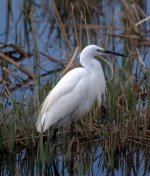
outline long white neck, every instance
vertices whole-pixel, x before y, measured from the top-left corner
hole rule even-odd
[[[83,67],[89,70],[94,70],[100,68],[102,69],[101,66],[100,62],[99,62],[94,58],[93,57],[88,55],[89,54],[81,53],[80,56],[80,62]]]
[[[94,91],[92,91],[96,93],[94,93],[94,97],[98,97],[97,98],[99,105],[101,104],[101,98],[102,94],[106,93],[105,92],[105,89],[106,87],[104,74],[102,68],[102,67],[99,61],[98,61],[93,57],[88,54],[89,55],[87,55],[83,53],[83,54],[80,55],[80,62],[82,66],[90,72],[91,79],[92,79],[91,83],[93,86],[94,87]],[[89,79],[90,81],[90,78]]]

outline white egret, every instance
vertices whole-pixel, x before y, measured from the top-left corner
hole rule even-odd
[[[44,101],[41,107],[38,117],[37,121],[36,126],[38,132],[43,132],[47,130],[51,126],[55,124],[57,128],[61,126],[70,124],[73,121],[75,121],[81,117],[90,110],[93,104],[97,99],[99,106],[101,105],[101,98],[105,91],[106,86],[104,74],[101,65],[99,61],[97,61],[96,56],[107,54],[113,54],[123,56],[122,54],[112,52],[95,45],[90,45],[85,47],[80,54],[80,62],[82,67],[75,68],[68,72],[57,84],[50,92]]]

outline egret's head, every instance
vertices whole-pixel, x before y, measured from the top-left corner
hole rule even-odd
[[[83,49],[80,55],[81,56],[88,56],[94,58],[97,56],[103,55],[110,54],[121,56],[125,57],[124,56],[123,54],[122,54],[107,50],[105,50],[105,49],[100,47],[96,45],[89,45]]]
[[[83,56],[88,56],[93,58],[97,56],[105,54],[104,53],[104,49],[98,46],[94,45],[89,45],[85,47],[82,51],[80,55],[80,56],[85,55]]]

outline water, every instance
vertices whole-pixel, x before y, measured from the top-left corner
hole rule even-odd
[[[107,175],[122,176],[130,175],[131,176],[137,175],[142,176],[148,176],[150,173],[150,167],[149,154],[150,156],[149,150],[142,150],[138,148],[133,149],[135,150],[129,151],[125,154],[125,153],[116,154],[111,160],[108,160],[107,154],[103,151],[101,147],[92,147],[90,151],[79,152],[77,155],[71,156],[75,158],[66,158],[66,155],[58,154],[56,155],[54,160],[47,162],[41,163],[36,157],[36,153],[33,152],[29,153],[24,148],[19,154],[15,154],[7,158],[4,156],[3,161],[1,158],[0,171],[1,175],[32,175],[36,176],[41,175],[42,171],[46,175],[56,175],[57,171],[61,175],[70,175],[70,169],[72,160],[74,160],[74,175],[92,175],[96,176],[100,175],[103,176]]]

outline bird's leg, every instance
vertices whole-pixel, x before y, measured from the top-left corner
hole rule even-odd
[[[56,152],[56,145],[57,133],[58,129],[54,127],[53,128],[50,132],[49,135],[49,140],[48,138],[47,143],[51,144],[50,145],[51,153],[51,155],[54,161],[54,157]]]
[[[59,173],[57,168],[56,165],[54,158],[53,156],[53,162],[52,163],[54,171],[54,175],[57,176],[59,176]]]
[[[71,159],[70,157],[70,165],[69,169],[70,175],[74,175],[74,148],[75,150],[74,145],[73,143],[75,142],[71,140],[74,140],[74,122],[72,122],[70,126],[70,133],[71,141],[70,139],[71,143],[71,148],[70,153],[71,151],[70,155]]]
[[[72,122],[70,126],[70,130],[71,138],[72,139],[74,135],[74,123]]]
[[[59,173],[56,166],[55,160],[56,146],[55,144],[56,142],[57,137],[56,139],[57,135],[58,128],[56,128],[54,127],[52,131],[51,142],[52,148],[54,149],[53,153],[53,157],[52,164],[54,171],[55,175],[58,176],[59,174]]]
[[[53,146],[56,140],[58,128],[53,127],[55,128],[52,130],[52,133],[51,142]]]

